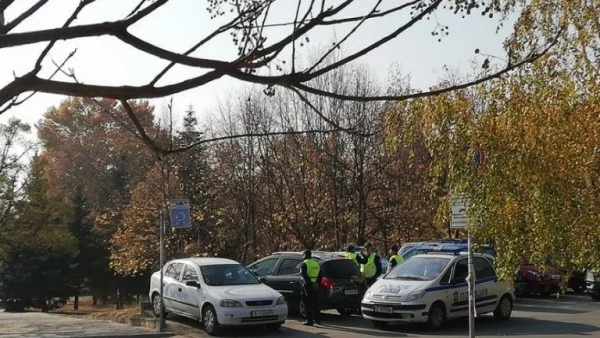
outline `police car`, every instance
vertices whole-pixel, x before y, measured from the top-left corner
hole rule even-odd
[[[364,318],[372,321],[375,327],[384,327],[390,322],[418,322],[427,323],[433,328],[439,328],[447,319],[468,316],[468,288],[465,280],[468,274],[468,256],[464,253],[441,253],[432,253],[413,256],[387,274],[368,289],[361,303],[361,308]],[[491,263],[485,254],[473,254],[476,283],[475,287],[476,315],[493,312],[495,318],[505,320],[510,318],[515,298],[512,287],[509,282],[500,282]]]

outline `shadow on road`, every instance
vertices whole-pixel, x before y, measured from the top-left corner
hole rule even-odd
[[[298,330],[288,327],[283,327],[278,330],[270,330],[263,326],[247,326],[245,327],[233,327],[225,328],[219,336],[220,337],[279,337],[283,335],[287,337],[297,337],[318,338],[327,337],[326,333],[312,333]],[[205,332],[203,326],[200,322],[188,318],[170,315],[168,320],[173,323],[180,324],[177,329],[173,330],[178,334],[187,334],[192,333],[196,336],[199,332],[201,336],[208,336]],[[288,322],[294,320],[288,318]],[[182,325],[187,326],[182,328]]]
[[[483,316],[476,319],[475,323],[476,335],[523,336],[537,336],[541,335],[558,336],[569,334],[574,335],[600,335],[600,327],[586,324],[562,322],[530,318],[522,318],[516,317],[504,322],[495,320],[492,316]],[[451,321],[438,331],[433,331],[424,325],[415,325],[401,324],[390,326],[387,332],[404,332],[416,334],[424,334],[436,336],[459,335],[468,335],[468,319],[460,319]]]
[[[373,335],[374,331],[370,324],[370,322],[357,315],[351,316],[344,316],[333,314],[323,313],[321,316],[322,327],[332,330],[364,335]],[[378,337],[400,337],[407,336],[397,332],[391,332],[381,331],[376,333]]]
[[[591,311],[586,310],[584,306],[573,306],[573,303],[582,301],[579,297],[573,296],[563,296],[558,299],[553,297],[534,296],[530,297],[517,299],[514,305],[514,311],[516,311],[546,313],[565,314],[573,315],[586,313]]]

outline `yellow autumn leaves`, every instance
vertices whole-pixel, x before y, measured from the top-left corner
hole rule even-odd
[[[507,277],[525,259],[539,264],[549,257],[559,267],[567,270],[600,265],[600,215],[598,155],[600,118],[600,110],[598,84],[591,81],[581,83],[566,69],[556,69],[543,61],[530,68],[505,78],[492,81],[476,88],[414,102],[411,113],[412,128],[403,132],[423,135],[434,160],[430,171],[435,178],[447,173],[446,194],[450,186],[467,194],[471,202],[472,232],[480,242],[493,240],[497,246],[499,266]],[[476,170],[473,158],[476,149],[484,149],[486,156],[485,170]],[[445,226],[447,221],[447,205],[441,205],[438,220],[438,226]]]

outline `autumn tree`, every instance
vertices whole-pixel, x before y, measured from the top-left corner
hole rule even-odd
[[[133,190],[131,199],[124,211],[122,220],[110,241],[110,267],[121,276],[140,276],[158,269],[160,217],[168,217],[168,214],[159,215],[166,210],[170,196],[176,196],[180,194],[180,183],[173,169],[167,167],[162,163],[157,163],[146,175],[145,179],[137,184]],[[165,244],[167,260],[182,254],[175,232],[171,231],[166,220],[167,226]]]
[[[497,264],[506,277],[510,277],[515,268],[524,260],[542,265],[549,260],[558,267],[568,272],[597,265],[600,252],[597,222],[598,196],[597,172],[598,116],[593,113],[598,107],[598,83],[592,75],[584,81],[569,69],[558,64],[561,55],[553,53],[519,74],[484,84],[468,91],[462,91],[416,102],[412,106],[411,131],[422,136],[433,159],[430,171],[433,177],[444,177],[437,225],[443,227],[449,215],[450,190],[465,194],[469,199],[471,222],[470,231],[480,243],[490,241],[495,243],[498,254]],[[476,151],[485,151],[486,165],[478,168],[473,161]]]
[[[73,282],[76,289],[86,286],[90,288],[96,302],[98,296],[104,296],[112,294],[116,288],[116,281],[109,267],[109,241],[123,217],[124,208],[129,202],[132,188],[143,179],[155,159],[150,150],[136,137],[132,120],[127,117],[127,113],[113,100],[99,100],[83,98],[71,98],[63,101],[59,106],[49,108],[44,117],[37,125],[39,139],[43,147],[41,155],[45,160],[45,170],[49,181],[62,195],[71,200],[76,212],[75,218],[71,223],[71,232],[77,237],[85,267],[80,268]],[[153,107],[146,102],[132,102],[138,121],[148,130],[157,130],[154,124]]]

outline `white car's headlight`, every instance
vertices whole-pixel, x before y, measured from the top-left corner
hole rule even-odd
[[[220,301],[220,306],[223,307],[242,307],[242,305],[239,301],[226,299]]]
[[[371,289],[368,289],[364,295],[363,300],[370,300],[371,294]]]
[[[425,290],[424,290],[408,295],[405,299],[405,301],[411,302],[412,301],[416,301],[422,298],[425,293]]]
[[[278,298],[276,302],[276,305],[282,305],[286,304],[286,301],[284,297],[282,296]]]

